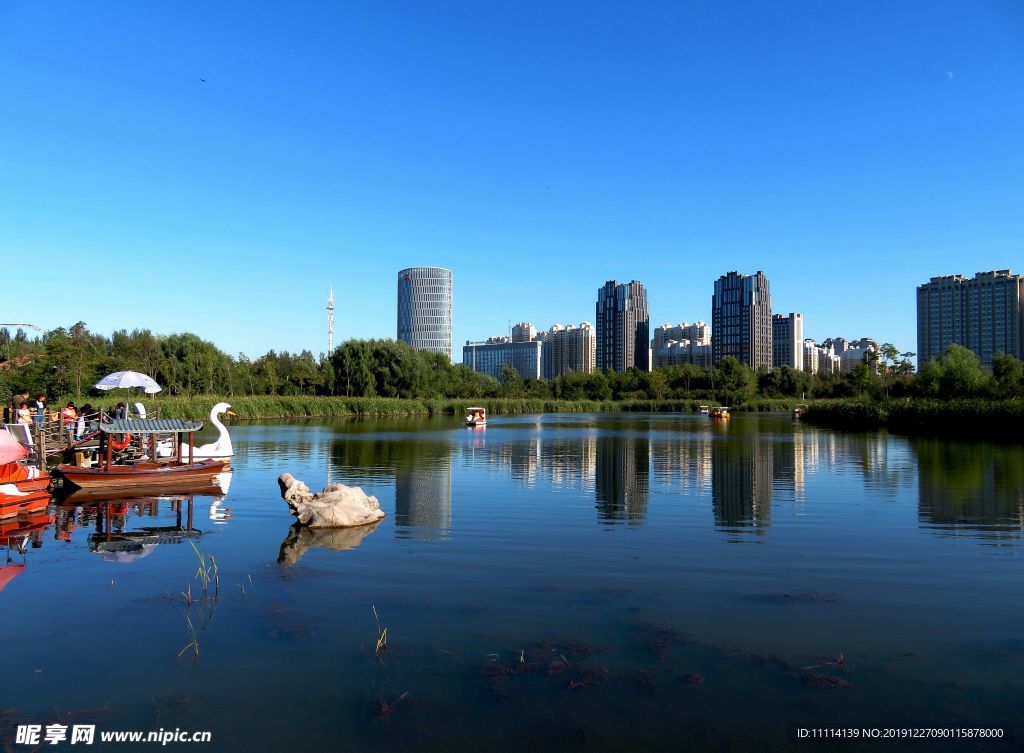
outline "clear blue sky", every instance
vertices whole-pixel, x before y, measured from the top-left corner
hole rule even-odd
[[[509,320],[548,325],[592,320],[596,290],[607,279],[639,279],[648,287],[653,324],[709,318],[712,281],[727,270],[767,272],[775,311],[802,311],[810,338],[870,336],[915,350],[915,286],[935,275],[1024,266],[1024,4],[1017,2],[514,2],[101,2],[8,0],[0,5],[0,246],[6,283],[0,318],[52,327],[83,319],[95,330],[147,327],[159,332],[191,330],[233,353],[326,348],[325,298],[332,282],[339,297],[336,338],[395,336],[395,271],[407,265],[441,265],[455,271],[455,361],[463,341],[505,332]]]

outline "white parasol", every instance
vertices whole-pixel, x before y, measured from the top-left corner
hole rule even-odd
[[[95,389],[106,390],[124,388],[142,388],[146,394],[154,394],[163,390],[154,379],[142,373],[131,371],[119,371],[107,375],[94,385]]]

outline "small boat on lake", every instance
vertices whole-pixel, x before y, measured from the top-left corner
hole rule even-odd
[[[700,405],[699,408],[699,413],[702,415],[709,415],[710,411],[709,406],[707,405]]]
[[[465,422],[465,425],[470,427],[485,426],[487,422],[486,408],[480,407],[469,407]]]
[[[177,419],[116,419],[99,425],[98,463],[86,465],[62,464],[56,468],[65,487],[72,486],[84,490],[102,490],[106,492],[142,493],[151,491],[157,493],[184,488],[192,489],[207,484],[213,487],[217,475],[224,471],[228,463],[218,459],[197,460],[194,455],[194,434],[202,428],[202,422],[188,422]],[[159,435],[172,435],[177,452],[169,459],[154,459]],[[140,452],[148,447],[151,453],[136,458],[123,453],[130,448]],[[187,443],[178,443],[177,438],[187,434]],[[132,436],[140,440],[137,446],[132,441]]]
[[[714,419],[730,419],[729,406],[718,406],[716,407],[712,407],[709,412],[709,416]]]

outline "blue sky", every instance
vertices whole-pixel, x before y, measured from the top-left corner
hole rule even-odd
[[[325,299],[330,283],[338,294],[336,337],[395,337],[395,272],[405,266],[440,265],[455,273],[454,344],[499,333],[520,319],[542,326],[593,319],[596,290],[606,279],[640,279],[648,288],[653,324],[710,318],[712,282],[725,271],[767,272],[775,311],[802,311],[810,338],[873,336],[915,350],[915,286],[935,275],[1024,266],[1024,5],[1018,2],[409,2],[46,2],[7,0],[0,7],[0,247],[6,272],[21,268],[20,282],[6,285],[1,321],[31,321],[47,328],[85,320],[95,330],[144,327],[160,332],[191,330],[233,353],[326,348]]]

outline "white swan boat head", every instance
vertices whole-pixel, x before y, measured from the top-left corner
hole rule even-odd
[[[210,424],[218,429],[219,435],[215,442],[202,445],[193,448],[192,457],[197,460],[215,459],[228,460],[233,456],[233,448],[230,436],[227,429],[218,417],[222,415],[236,416],[229,403],[221,402],[212,407],[209,417]],[[189,450],[187,444],[181,443],[181,457],[189,458]]]

